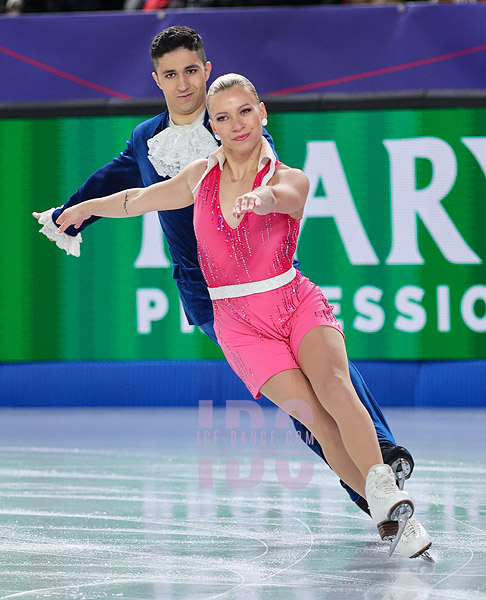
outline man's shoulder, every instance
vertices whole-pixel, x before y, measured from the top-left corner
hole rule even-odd
[[[165,111],[138,124],[133,131],[133,135],[136,136],[142,135],[143,136],[148,134],[150,138],[155,131],[161,127],[165,122],[167,118],[167,111]]]

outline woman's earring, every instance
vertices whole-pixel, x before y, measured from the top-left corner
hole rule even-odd
[[[262,126],[265,127],[267,126],[268,122],[267,118],[265,116],[262,120]]]
[[[215,132],[214,136],[216,140],[221,141],[221,137],[216,133]]]

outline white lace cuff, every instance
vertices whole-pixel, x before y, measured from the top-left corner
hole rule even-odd
[[[57,234],[58,229],[52,220],[52,213],[57,209],[53,208],[46,211],[42,212],[38,221],[43,227],[38,231],[48,237],[51,241],[55,241],[56,245],[60,248],[66,251],[67,255],[72,255],[78,257],[80,256],[80,244],[82,240],[81,232],[75,236],[71,236],[65,233]]]

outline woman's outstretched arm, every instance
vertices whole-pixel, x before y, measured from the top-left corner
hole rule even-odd
[[[78,229],[84,221],[92,216],[119,218],[138,216],[152,211],[181,209],[190,205],[194,202],[191,186],[197,182],[197,176],[201,176],[207,161],[203,160],[198,160],[189,165],[173,178],[150,186],[146,188],[134,188],[125,190],[100,198],[89,200],[65,210],[56,221],[60,226],[57,232],[62,233],[71,225]]]

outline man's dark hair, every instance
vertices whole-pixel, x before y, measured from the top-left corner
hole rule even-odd
[[[154,71],[157,72],[158,59],[170,52],[183,48],[196,52],[204,65],[206,64],[206,56],[202,39],[198,33],[189,27],[183,26],[172,26],[165,29],[154,38],[151,45],[150,52]]]

